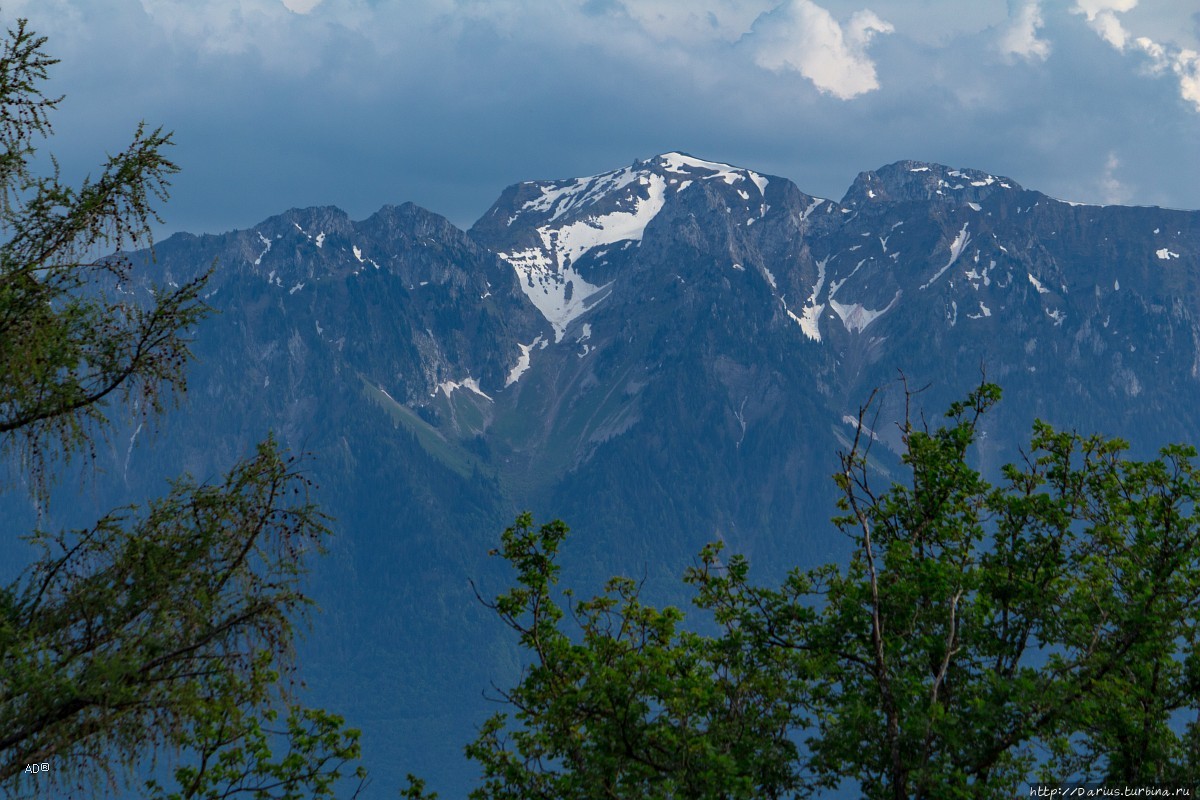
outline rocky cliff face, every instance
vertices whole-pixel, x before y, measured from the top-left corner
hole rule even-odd
[[[716,487],[737,487],[718,508],[707,506],[702,519],[728,533],[742,531],[746,548],[762,545],[763,530],[794,529],[804,517],[792,504],[829,471],[819,459],[849,432],[846,421],[873,389],[906,374],[911,386],[931,385],[925,405],[938,409],[985,374],[1005,385],[1010,400],[989,422],[994,435],[982,454],[991,463],[1017,456],[1013,448],[1036,415],[1063,426],[1125,435],[1143,447],[1194,435],[1200,425],[1192,402],[1198,381],[1197,296],[1193,280],[1200,234],[1197,212],[1069,205],[987,172],[905,161],[860,175],[840,202],[813,198],[785,179],[672,153],[592,178],[524,183],[509,188],[470,231],[472,238],[511,264],[526,295],[555,329],[554,341],[539,340],[528,376],[537,398],[527,398],[519,381],[509,388],[508,403],[537,409],[547,431],[588,392],[605,396],[606,404],[578,425],[567,481],[577,487],[584,474],[620,474],[616,465],[600,466],[614,452],[631,469],[614,432],[626,433],[638,453],[671,430],[680,434],[670,453],[686,453],[685,464],[712,463],[713,473],[693,476],[710,504]],[[885,394],[881,422],[898,419],[903,392]],[[747,495],[756,497],[753,515],[731,510]],[[584,510],[575,488],[564,496],[569,508]],[[758,440],[781,449],[769,456],[754,450]],[[823,465],[803,478],[794,471],[815,462]],[[635,369],[637,392],[620,388]],[[893,427],[884,423],[879,434],[894,445]],[[715,455],[733,448],[725,471]]]
[[[902,412],[901,371],[924,408],[936,412],[987,376],[1005,386],[1006,399],[988,421],[979,457],[988,470],[1013,457],[1035,415],[1065,427],[1125,436],[1143,451],[1173,440],[1200,440],[1200,212],[1069,205],[985,172],[905,161],[860,175],[840,201],[810,197],[788,180],[670,152],[599,176],[510,186],[468,233],[415,206],[388,207],[358,223],[333,207],[290,211],[246,230],[215,236],[175,236],[157,246],[155,271],[165,280],[183,280],[215,264],[207,300],[220,312],[197,329],[189,402],[156,433],[129,429],[113,438],[96,494],[97,507],[159,492],[165,474],[214,475],[270,429],[294,449],[306,451],[339,534],[313,588],[328,612],[317,620],[305,667],[319,697],[360,724],[382,787],[415,768],[452,795],[466,793],[459,748],[488,709],[479,692],[516,669],[512,647],[477,605],[469,580],[489,594],[504,579],[483,556],[519,509],[566,518],[576,529],[567,557],[589,580],[620,571],[646,577],[652,592],[666,591],[702,543],[722,536],[768,573],[835,558],[843,544],[828,523],[836,450],[847,445],[858,408],[876,386],[887,386],[876,426],[880,473],[896,474],[894,421]]]

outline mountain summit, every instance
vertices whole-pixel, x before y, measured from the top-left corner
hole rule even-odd
[[[841,202],[845,207],[882,206],[904,202],[945,203],[950,205],[979,204],[998,192],[1020,193],[1023,189],[1014,180],[971,169],[952,169],[939,164],[911,161],[900,161],[873,171],[860,173]]]
[[[469,232],[477,241],[493,250],[515,268],[527,296],[554,327],[556,341],[560,341],[571,322],[608,295],[611,277],[624,260],[623,253],[640,242],[657,217],[687,191],[718,193],[751,217],[766,214],[769,178],[755,172],[672,152],[600,175],[568,180],[525,182],[509,187]]]

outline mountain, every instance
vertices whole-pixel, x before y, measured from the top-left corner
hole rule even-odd
[[[269,430],[307,457],[338,535],[313,577],[312,593],[324,608],[301,652],[316,703],[335,708],[361,727],[377,796],[388,796],[407,770],[422,774],[446,796],[463,796],[472,779],[460,749],[493,706],[480,694],[515,677],[519,654],[474,596],[494,594],[508,578],[486,554],[518,510],[564,519],[575,528],[565,556],[568,580],[589,590],[619,571],[643,578],[652,599],[680,602],[677,578],[703,544],[719,537],[749,556],[763,579],[839,557],[845,546],[830,524],[837,450],[848,446],[860,406],[877,386],[885,389],[872,422],[880,480],[900,474],[895,427],[907,399],[896,380],[902,373],[919,409],[934,414],[986,377],[1005,386],[1005,400],[986,421],[979,463],[990,473],[1012,458],[1036,416],[1060,426],[1124,436],[1143,454],[1169,441],[1200,440],[1200,211],[1070,205],[986,172],[909,161],[860,174],[841,201],[812,197],[786,179],[673,152],[597,176],[511,185],[468,232],[412,204],[386,208],[358,223],[333,207],[292,210],[248,229],[215,236],[176,235],[156,246],[152,273],[169,283],[213,269],[207,300],[218,312],[196,330],[188,402],[152,432],[134,426],[112,436],[88,501],[73,508],[83,514],[162,491],[164,477],[186,470],[201,478],[217,474]]]

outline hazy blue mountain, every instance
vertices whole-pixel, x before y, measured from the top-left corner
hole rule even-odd
[[[98,508],[158,492],[168,474],[214,476],[270,429],[295,450],[305,451],[338,534],[312,589],[324,609],[302,651],[315,702],[338,709],[363,728],[375,796],[388,797],[406,770],[423,774],[448,797],[463,795],[473,776],[459,755],[474,726],[494,708],[481,694],[517,674],[517,652],[475,598],[472,581],[488,596],[506,580],[486,553],[515,513],[528,507],[541,519],[561,516],[574,527],[567,566],[592,586],[615,571],[645,577],[652,596],[677,599],[673,583],[703,543],[721,536],[768,575],[836,558],[844,545],[829,523],[837,449],[847,446],[859,407],[876,387],[886,387],[879,417],[871,418],[881,479],[897,474],[894,425],[905,400],[896,380],[902,370],[922,407],[934,413],[978,383],[981,369],[1006,388],[1005,401],[987,423],[980,461],[989,470],[1014,457],[1035,415],[1059,425],[1126,436],[1142,452],[1172,440],[1200,440],[1200,211],[1070,205],[980,171],[906,161],[861,174],[840,201],[810,197],[786,179],[672,153],[589,178],[521,183],[508,188],[468,233],[416,206],[389,207],[358,223],[335,208],[295,209],[251,228],[216,236],[176,235],[156,246],[156,274],[179,282],[213,267],[208,300],[219,312],[196,331],[188,401],[155,431],[122,430],[111,439],[88,502]]]

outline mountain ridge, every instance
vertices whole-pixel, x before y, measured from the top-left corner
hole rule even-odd
[[[840,202],[808,195],[788,179],[668,152],[597,176],[513,184],[467,232],[413,204],[389,206],[358,222],[331,206],[295,209],[226,235],[173,236],[157,244],[151,272],[177,282],[214,268],[206,298],[219,312],[196,329],[189,404],[166,419],[152,447],[133,427],[113,434],[98,492],[114,504],[159,493],[162,474],[216,475],[270,429],[291,449],[311,453],[311,468],[338,534],[314,579],[314,594],[325,607],[302,659],[317,697],[359,725],[380,786],[398,785],[406,771],[420,771],[448,795],[465,796],[470,779],[459,750],[489,708],[478,693],[519,669],[516,652],[477,604],[472,583],[485,595],[509,578],[485,557],[500,530],[523,508],[576,528],[564,557],[586,587],[618,572],[644,580],[648,599],[678,603],[677,578],[703,544],[718,537],[750,557],[762,578],[837,559],[845,546],[829,524],[838,451],[848,446],[860,405],[881,385],[872,466],[881,483],[900,474],[896,425],[908,399],[895,380],[901,371],[918,393],[913,408],[934,415],[986,376],[1005,386],[1006,400],[983,421],[976,462],[988,475],[1015,458],[1035,416],[1062,427],[1125,436],[1139,454],[1172,440],[1200,441],[1200,212],[1070,205],[986,172],[902,160],[858,176]]]

